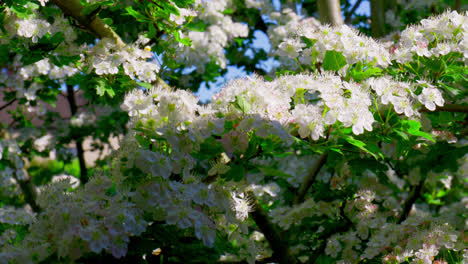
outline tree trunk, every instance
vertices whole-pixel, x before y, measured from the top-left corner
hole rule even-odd
[[[383,37],[385,34],[385,5],[384,0],[372,0],[370,1],[371,7],[371,28],[372,36],[376,38]]]
[[[74,137],[75,142],[77,151],[77,156],[79,160],[80,172],[80,178],[81,184],[85,184],[88,180],[87,170],[84,157],[83,141],[83,137]],[[67,85],[67,98],[69,102],[71,114],[72,117],[76,115],[78,109],[76,103],[75,98],[75,94],[72,85]]]
[[[320,22],[325,24],[329,24],[333,26],[339,26],[343,24],[343,19],[341,11],[340,2],[339,0],[319,0],[317,1],[320,19]]]

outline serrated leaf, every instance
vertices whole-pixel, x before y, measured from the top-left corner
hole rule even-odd
[[[331,70],[335,71],[340,69],[344,67],[347,64],[346,59],[341,52],[333,51],[334,50],[330,50],[326,52],[325,57],[323,61],[323,66],[324,70]]]

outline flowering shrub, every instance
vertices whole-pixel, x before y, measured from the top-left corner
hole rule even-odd
[[[212,262],[337,263],[468,263],[466,236],[468,199],[466,194],[468,162],[467,130],[468,14],[451,11],[422,20],[420,24],[407,27],[392,41],[380,41],[364,36],[348,26],[332,27],[299,16],[290,9],[283,10],[284,17],[267,2],[246,1],[243,5],[279,21],[267,30],[272,40],[272,52],[280,63],[274,75],[255,75],[230,81],[204,106],[190,91],[169,87],[160,76],[183,73],[176,65],[196,66],[197,74],[210,74],[205,65],[212,63],[225,69],[227,60],[223,50],[237,38],[247,36],[249,27],[228,16],[236,12],[234,2],[142,1],[32,1],[22,0],[3,4],[4,16],[0,53],[4,55],[0,81],[6,103],[18,101],[21,107],[10,112],[20,136],[5,128],[0,143],[0,263],[45,263],[113,261],[153,261],[160,256],[164,263]],[[38,188],[32,184],[28,170],[29,157],[47,155],[50,149],[63,146],[66,136],[79,143],[86,131],[102,132],[101,138],[116,132],[109,122],[94,121],[88,112],[77,114],[73,85],[78,87],[91,100],[119,106],[125,114],[116,109],[110,111],[126,122],[128,131],[105,165],[88,178],[82,176],[79,188],[66,180],[53,181]],[[56,121],[45,111],[40,115],[40,104],[53,103],[62,83],[66,83],[72,120]],[[44,129],[34,128],[28,113],[36,114],[47,125],[56,124],[55,135],[47,135]],[[134,28],[111,20],[120,16],[124,20],[132,17]],[[153,59],[153,50],[163,56],[163,65]],[[116,32],[126,32],[125,43]],[[89,37],[85,29],[101,39]],[[97,14],[110,19],[101,20]]]

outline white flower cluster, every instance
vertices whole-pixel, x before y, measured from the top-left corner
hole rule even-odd
[[[393,50],[392,59],[400,63],[404,63],[413,59],[413,55],[428,57],[434,56],[437,57],[448,54],[450,52],[458,52],[463,54],[466,62],[468,58],[468,13],[464,13],[460,14],[455,11],[447,12],[441,15],[422,20],[420,25],[411,26],[402,32],[400,40]]]
[[[74,75],[79,72],[79,69],[73,66],[64,65],[61,67],[51,64],[49,58],[45,58],[41,60],[29,65],[22,67],[19,71],[19,73],[23,79],[28,80],[35,76],[44,75],[48,75],[50,79],[56,80],[57,79],[64,79],[65,77],[69,77]]]
[[[404,114],[409,117],[420,114],[415,109],[414,102],[418,101],[431,111],[435,110],[436,106],[443,106],[444,102],[441,91],[434,86],[424,81],[418,81],[418,83],[412,84],[413,83],[395,81],[387,77],[382,77],[378,78],[371,78],[365,81],[364,85],[375,91],[380,98],[382,104],[387,106],[390,102],[398,114]],[[417,95],[414,92],[418,86],[423,87],[421,94]]]
[[[35,214],[23,208],[18,209],[13,207],[3,207],[1,208],[0,209],[0,223],[4,223],[12,225],[26,225],[30,224],[34,221],[35,215]]]
[[[77,38],[76,33],[73,29],[69,24],[67,19],[62,16],[54,16],[54,23],[50,24],[47,20],[41,18],[36,13],[35,18],[20,19],[15,16],[11,15],[11,11],[7,9],[8,18],[6,27],[9,33],[9,37],[12,38],[16,35],[21,37],[30,38],[33,43],[37,43],[39,39],[48,34],[53,35],[61,31],[64,34],[65,42],[71,43]]]
[[[291,207],[286,206],[282,207],[278,207],[270,211],[269,215],[272,217],[273,221],[279,225],[282,229],[288,230],[291,226],[300,225],[303,219],[308,217],[319,216],[324,216],[329,219],[337,219],[339,208],[339,203],[336,201],[332,202],[328,202],[320,201],[316,202],[311,198],[298,205]]]
[[[320,24],[317,20],[311,17],[306,19],[304,17],[299,15],[290,8],[284,8],[281,12],[272,10],[269,14],[269,19],[276,21],[276,24],[270,25],[268,28],[267,33],[270,39],[270,41],[273,47],[277,47],[285,40],[298,37],[298,29],[302,29],[317,30]]]
[[[306,65],[310,65],[317,62],[322,62],[325,56],[326,52],[331,50],[341,52],[346,59],[347,64],[351,65],[360,62],[373,62],[376,66],[387,67],[390,63],[390,54],[385,47],[371,38],[363,36],[356,30],[345,25],[338,27],[331,27],[327,25],[318,25],[315,23],[310,22],[308,23],[303,23],[292,31],[296,34],[285,37],[278,46],[276,53],[279,57],[281,61],[286,61],[297,58],[300,63]],[[307,44],[304,42],[303,37],[315,42],[312,46],[307,48]]]
[[[160,68],[159,64],[155,61],[146,61],[154,56],[148,46],[140,48],[148,43],[149,40],[141,35],[138,40],[133,44],[122,47],[118,47],[112,39],[102,39],[94,46],[88,48],[89,64],[94,68],[97,75],[116,74],[119,72],[119,67],[122,66],[126,75],[127,75],[133,79],[137,78],[144,82],[151,83],[157,79],[157,73]]]
[[[236,8],[232,4],[230,0],[223,0],[221,1],[196,1],[194,10],[190,11],[186,10],[180,11],[181,15],[177,18],[173,18],[176,22],[188,15],[195,16],[208,26],[202,31],[196,31],[180,32],[181,37],[187,36],[191,41],[192,45],[188,46],[178,45],[176,53],[179,55],[174,60],[188,66],[197,66],[196,71],[202,73],[206,71],[205,67],[213,58],[221,68],[226,68],[227,60],[224,54],[224,48],[235,38],[248,36],[248,26],[241,23],[233,22],[231,17],[221,13],[228,8]]]
[[[7,262],[15,260],[20,263],[31,263],[32,259],[42,260],[55,253],[60,257],[68,257],[75,259],[90,251],[98,253],[105,250],[117,258],[126,255],[129,236],[137,235],[145,230],[147,223],[142,220],[141,211],[127,200],[132,194],[117,187],[111,193],[113,182],[106,176],[96,176],[82,189],[77,189],[73,192],[64,191],[71,187],[66,181],[60,181],[53,183],[42,189],[38,202],[43,210],[41,214],[37,216],[34,222],[30,227],[30,232],[21,242],[21,246],[7,245],[0,254]]]

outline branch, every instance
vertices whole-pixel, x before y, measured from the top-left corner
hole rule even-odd
[[[83,26],[84,26],[91,32],[100,39],[105,38],[109,38],[114,40],[116,45],[124,48],[125,44],[119,36],[113,31],[111,27],[104,23],[100,18],[95,15],[91,16],[87,16],[82,14],[83,7],[80,2],[80,0],[51,0],[51,2],[58,6],[64,13],[64,14],[73,18],[79,22]]]
[[[12,104],[16,101],[16,98],[15,98],[11,100],[5,104],[1,106],[0,107],[0,111],[1,111]]]
[[[253,207],[254,211],[250,213],[251,216],[261,231],[264,235],[270,246],[273,252],[272,258],[277,261],[281,264],[295,264],[296,260],[290,255],[290,252],[286,242],[283,239],[277,227],[272,223],[271,223],[261,205],[258,203],[256,198],[252,191],[247,191],[247,196],[253,203]]]
[[[31,179],[26,170],[23,167],[22,171],[25,175],[24,179],[18,179],[18,178],[15,172],[15,178],[17,181],[21,189],[23,194],[24,194],[25,200],[31,207],[34,212],[36,213],[40,213],[41,209],[37,203],[36,204],[37,196],[37,192],[36,188],[31,180]]]
[[[468,113],[468,105],[452,104],[447,104],[440,107],[438,107],[433,111],[430,110],[426,108],[425,107],[418,111],[421,112],[457,112]]]
[[[345,23],[350,25],[351,21],[352,16],[360,5],[362,1],[363,0],[360,0],[356,1],[354,5],[347,15],[346,14]]]
[[[88,180],[87,170],[85,161],[84,157],[83,140],[81,137],[78,137],[74,136],[75,143],[77,151],[77,155],[79,160],[80,172],[80,180],[82,184],[85,184]],[[69,103],[71,114],[72,117],[76,115],[78,107],[77,107],[76,103],[74,90],[72,85],[67,85],[67,98]]]
[[[412,191],[410,195],[406,201],[405,202],[403,207],[403,211],[397,223],[400,224],[407,219],[411,210],[413,205],[416,201],[421,195],[421,191],[424,184],[425,179],[421,179],[418,185],[411,187]]]
[[[297,204],[302,203],[307,192],[314,182],[319,172],[326,162],[328,154],[324,153],[319,158],[311,169],[309,174],[305,177],[303,184],[301,185],[297,194],[294,201],[294,204]]]
[[[100,39],[105,38],[109,38],[113,40],[118,47],[122,48],[126,46],[126,45],[117,33],[109,26],[102,21],[96,14],[88,16],[82,14],[82,10],[84,9],[79,0],[51,0],[51,2],[58,6],[62,10],[64,14],[73,18],[78,21],[81,25],[85,27],[92,33]],[[171,87],[158,76],[157,83],[167,89]]]

